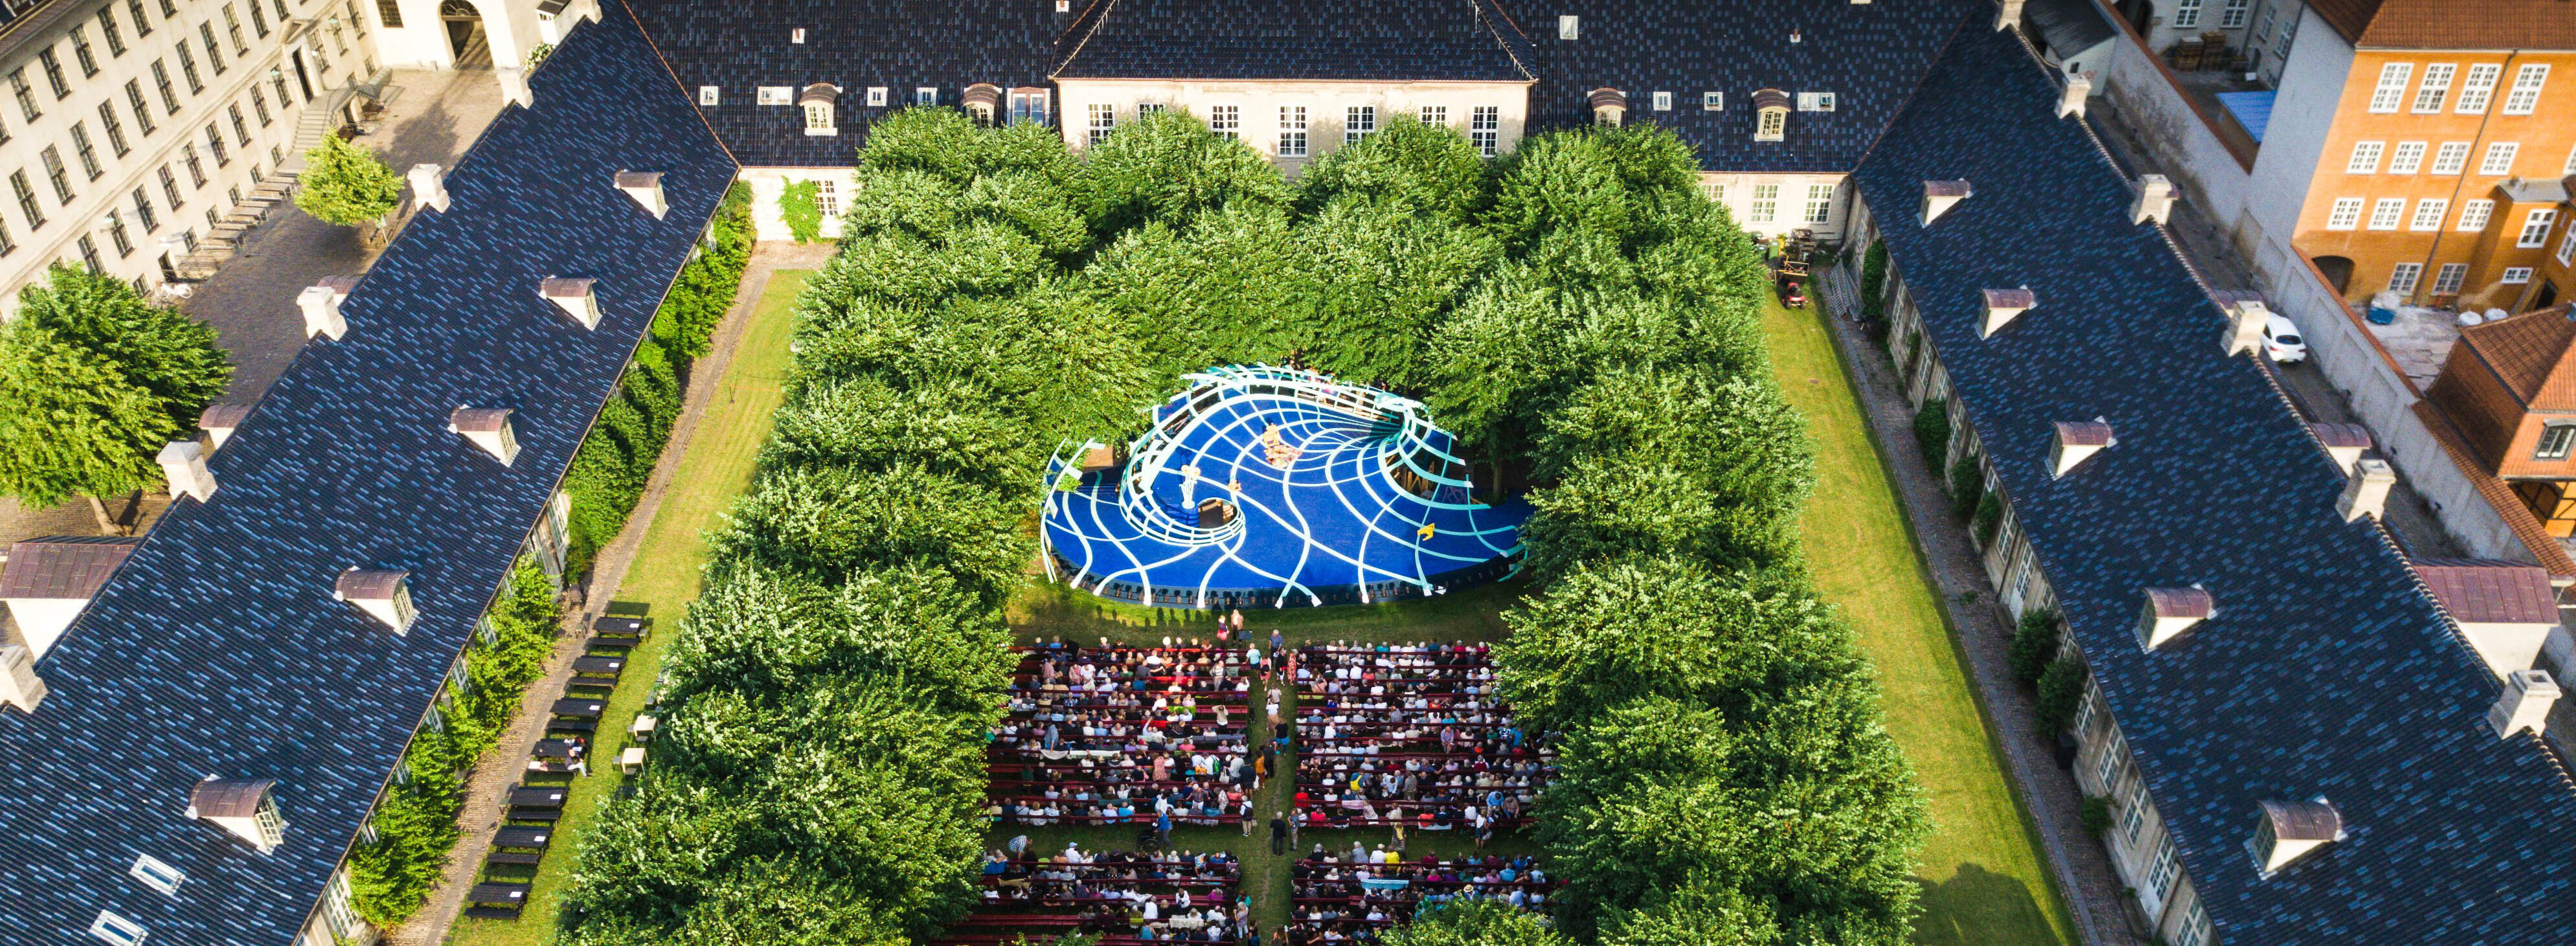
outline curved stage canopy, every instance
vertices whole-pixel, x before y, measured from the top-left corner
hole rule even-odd
[[[1096,441],[1060,449],[1050,462],[1043,530],[1057,578],[1106,597],[1164,607],[1309,606],[1427,595],[1506,576],[1516,568],[1520,526],[1531,510],[1519,500],[1491,506],[1470,502],[1467,466],[1454,455],[1451,435],[1433,425],[1421,403],[1305,370],[1236,365],[1188,375],[1189,388],[1156,409],[1154,427],[1120,454]]]

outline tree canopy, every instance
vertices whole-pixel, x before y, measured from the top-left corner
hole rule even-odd
[[[205,406],[221,394],[232,370],[210,327],[173,309],[149,304],[128,283],[79,268],[56,266],[45,281],[21,290],[19,316],[0,328],[0,492],[37,507],[51,506],[76,495],[103,496],[156,487],[163,479],[154,458],[167,443],[193,431]]]
[[[329,135],[316,147],[306,152],[307,167],[298,178],[299,188],[294,198],[295,205],[317,219],[334,225],[349,226],[375,221],[392,212],[399,203],[403,181],[379,156],[336,135]]]

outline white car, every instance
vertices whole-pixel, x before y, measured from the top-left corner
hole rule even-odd
[[[2268,357],[2276,363],[2287,364],[2304,362],[2308,354],[2307,348],[2294,323],[2285,317],[2275,314],[2268,316],[2263,333],[2264,348]]]

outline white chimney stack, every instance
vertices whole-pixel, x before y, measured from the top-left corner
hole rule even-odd
[[[308,337],[326,335],[335,340],[344,338],[348,325],[341,313],[341,305],[347,295],[329,285],[316,284],[301,291],[297,297],[297,303],[302,313]]]
[[[595,280],[586,278],[560,278],[550,277],[541,281],[540,292],[543,297],[559,307],[586,329],[596,329],[601,316],[593,290]]]
[[[2087,102],[2092,86],[2091,79],[2081,74],[2072,74],[2067,76],[2061,99],[2057,111],[2058,117],[2080,116],[2086,113]]]
[[[1921,224],[1927,226],[1949,209],[1974,194],[1969,180],[1927,180],[1923,182],[1924,190]]]
[[[2130,208],[2133,224],[2168,223],[2175,200],[2175,193],[2172,183],[2166,176],[2158,174],[2144,174],[2139,178],[2137,193]]]
[[[0,704],[14,705],[24,712],[32,713],[49,692],[46,685],[33,669],[35,658],[27,647],[16,645],[0,646]]]
[[[1986,312],[1982,330],[1982,337],[1989,337],[2021,314],[2035,307],[2035,294],[2026,287],[2007,289],[1983,289]]]
[[[2054,422],[2055,438],[2052,449],[2051,468],[2053,477],[2063,477],[2093,455],[2117,443],[2111,427],[2104,419],[2098,418],[2088,422]]]
[[[251,411],[252,404],[209,404],[201,413],[198,427],[206,432],[209,452],[220,449]]]
[[[614,178],[615,186],[634,200],[648,212],[658,219],[664,218],[668,209],[661,181],[662,175],[657,172],[619,171]]]
[[[448,193],[444,185],[445,172],[436,163],[420,163],[412,166],[406,176],[412,188],[418,206],[444,211],[448,209],[450,202]]]
[[[526,70],[515,65],[503,65],[494,70],[505,102],[519,105],[523,108],[533,108],[533,96]]]
[[[478,409],[460,405],[451,414],[447,430],[463,436],[469,441],[496,457],[506,466],[513,462],[518,449],[510,419],[511,411],[507,409]]]
[[[2272,313],[2259,297],[2237,297],[2229,300],[2225,305],[2230,321],[2221,341],[2225,352],[2229,357],[2237,354],[2260,352],[2264,331]]]
[[[2018,27],[2023,17],[2025,0],[2002,0],[1995,26],[1998,31]]]
[[[2382,518],[2387,497],[2396,481],[2393,470],[2386,461],[2373,458],[2358,460],[2348,477],[2347,484],[2337,501],[2337,509],[2348,522],[2366,516]]]
[[[2327,423],[2314,425],[2314,432],[2340,470],[2349,477],[2365,451],[2373,445],[2372,437],[2367,427],[2357,423]]]
[[[2527,729],[2537,733],[2545,730],[2547,714],[2562,692],[2547,671],[2538,669],[2514,670],[2507,675],[2505,688],[2497,701],[2490,708],[2487,721],[2501,739]]]
[[[2187,631],[2215,613],[2213,597],[2204,589],[2197,587],[2183,588],[2145,588],[2145,601],[2139,621],[2134,630],[2142,648],[2151,651]]]
[[[354,567],[345,570],[336,579],[334,591],[335,599],[353,604],[381,622],[398,635],[405,634],[416,616],[407,582],[407,572],[399,570],[362,570]]]
[[[208,466],[204,447],[196,441],[169,441],[155,459],[163,470],[173,497],[192,496],[202,503],[210,500],[217,489],[217,483]]]

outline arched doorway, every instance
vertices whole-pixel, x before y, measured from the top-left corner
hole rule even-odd
[[[2346,292],[2354,267],[2353,261],[2348,258],[2337,256],[2320,256],[2312,258],[2314,265],[2339,294]]]
[[[440,6],[440,18],[448,38],[456,68],[489,68],[492,64],[491,51],[483,20],[477,8],[468,0],[443,0]]]

